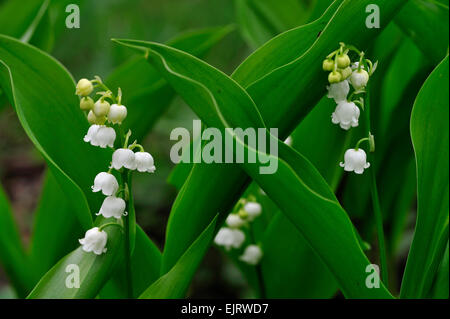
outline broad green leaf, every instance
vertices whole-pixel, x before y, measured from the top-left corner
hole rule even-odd
[[[73,250],[79,245],[75,238],[82,238],[83,232],[77,218],[76,214],[71,208],[70,202],[65,195],[57,183],[50,170],[47,170],[42,188],[42,193],[36,210],[34,214],[34,224],[30,247],[30,257],[33,267],[41,278],[52,266],[64,256]]]
[[[345,295],[349,297],[369,297],[388,298],[390,295],[384,287],[376,291],[363,287],[366,275],[365,270],[369,262],[362,251],[352,225],[345,212],[340,206],[329,187],[320,175],[306,159],[272,136],[270,136],[278,146],[280,158],[272,158],[278,162],[278,170],[272,175],[260,174],[259,167],[260,163],[243,163],[242,167],[267,193],[300,231],[333,273]],[[205,63],[181,51],[155,43],[146,43],[144,49],[152,63],[206,124],[210,127],[217,127],[223,131],[226,127],[265,127],[261,117],[249,95],[235,82],[224,74]],[[252,148],[246,147],[248,153],[258,153],[256,158],[261,158],[262,154]],[[240,138],[233,134],[238,144],[245,144]],[[125,45],[136,46],[136,42],[124,41]],[[337,227],[341,232],[334,232]],[[263,154],[269,158],[274,156]],[[231,134],[228,130],[224,134]]]
[[[20,121],[29,137],[47,161],[55,178],[71,201],[72,206],[84,228],[89,228],[92,224],[92,218],[89,209],[88,202],[93,210],[99,209],[103,196],[93,193],[90,188],[97,173],[106,169],[110,161],[111,150],[94,147],[83,141],[83,137],[87,131],[89,126],[85,117],[79,109],[79,99],[74,95],[75,87],[74,81],[69,74],[59,63],[49,56],[35,48],[8,37],[0,36],[0,83],[14,106]]]
[[[258,47],[274,36],[282,32],[302,24],[307,19],[308,13],[302,2],[295,0],[285,0],[281,6],[277,0],[235,0],[234,4],[236,8],[236,16],[243,36],[252,47]]]
[[[319,19],[309,24],[303,25],[283,33],[267,42],[260,48],[253,53],[237,67],[232,76],[237,82],[246,87],[261,78],[265,75],[278,68],[293,61],[307,51],[310,46],[315,42],[337,9],[342,4],[341,0],[333,1],[333,3]]]
[[[265,86],[258,89],[254,88],[251,94],[254,99],[258,98],[257,106],[262,110],[273,110],[278,116],[273,117],[268,111],[263,112],[263,117],[268,120],[276,119],[280,123],[279,127],[285,137],[300,121],[324,94],[326,81],[321,69],[321,63],[322,57],[328,54],[340,39],[362,47],[373,40],[378,33],[379,29],[366,29],[362,27],[365,22],[365,8],[369,1],[350,2],[346,1],[323,31],[320,36],[304,54],[294,58],[283,66],[262,77],[258,82],[264,82]],[[162,266],[165,271],[169,270],[209,222],[218,211],[226,213],[240,196],[248,183],[243,174],[238,168],[221,165],[215,165],[195,164],[186,183],[181,190],[173,207],[167,230],[167,237]],[[405,1],[383,1],[379,4],[385,15],[382,24],[387,23]],[[287,38],[283,43],[279,43],[278,54],[270,57],[275,60],[285,52],[289,51],[289,47],[296,39]],[[274,96],[265,103],[265,95],[272,92]],[[218,193],[216,185],[210,181],[220,182],[221,188]],[[267,61],[255,65],[259,67],[263,67]],[[190,227],[186,227],[186,220],[191,220]],[[284,121],[279,121],[278,117],[284,117]],[[275,123],[268,126],[279,126]],[[286,73],[292,76],[287,78]],[[324,83],[319,86],[315,83]],[[295,65],[299,69],[293,69]]]
[[[448,51],[449,41],[449,14],[448,1],[445,1],[446,5],[441,4],[437,1],[421,0],[410,0],[399,13],[395,19],[395,21],[408,36],[414,41],[417,46],[423,53],[426,59],[428,59],[435,65],[439,63],[444,57]]]
[[[122,237],[121,233],[123,231],[117,227],[108,226],[104,228],[108,235],[107,252],[99,256],[91,252],[84,252],[81,246],[63,258],[45,274],[28,296],[29,299],[60,299],[83,298],[94,298],[112,274],[119,260],[123,247],[121,243]],[[100,225],[112,221],[105,219]]]
[[[17,293],[19,297],[24,297],[26,294],[32,287],[36,278],[33,268],[29,268],[29,260],[26,254],[10,206],[5,194],[0,184],[0,263]]]
[[[186,251],[170,271],[162,276],[142,293],[139,298],[144,299],[164,299],[168,298],[172,299],[179,298],[184,298],[192,278],[200,263],[204,254],[205,254],[209,247],[215,232],[217,217],[212,220],[210,224],[200,235]]]
[[[411,116],[411,138],[413,143],[416,158],[417,174],[418,211],[415,232],[402,282],[401,297],[406,298],[420,298],[426,296],[437,269],[433,269],[436,263],[435,259],[441,260],[445,246],[448,241],[449,202],[449,171],[448,167],[449,157],[448,149],[449,137],[448,133],[449,99],[448,87],[449,83],[449,60],[447,56],[430,75],[417,96]]]
[[[136,298],[147,288],[160,277],[161,253],[159,250],[140,227],[137,227],[136,232],[136,245],[131,260],[133,296]],[[116,273],[110,281],[105,285],[100,294],[100,298],[108,299],[127,298],[126,291],[125,271],[123,264],[117,269]]]
[[[262,47],[247,59],[235,72],[232,77],[245,87],[253,83],[252,87],[259,83],[266,83],[267,88],[257,89],[251,92],[251,96],[260,100],[257,106],[261,109],[271,110],[284,119],[278,124],[272,125],[286,131],[282,137],[287,137],[288,132],[292,131],[309,111],[312,105],[316,104],[325,93],[326,80],[321,69],[322,57],[328,54],[340,39],[352,42],[357,40],[362,44],[372,42],[377,33],[375,29],[364,29],[366,33],[360,33],[358,25],[364,25],[364,15],[355,14],[355,12],[364,12],[366,6],[369,2],[360,2],[350,4],[346,1],[329,23],[322,30],[321,36],[312,43],[304,43],[311,48],[298,48],[299,54],[292,53],[291,48],[299,39],[299,35],[305,36],[309,33],[302,33],[297,29],[290,30],[278,37],[284,41],[279,41],[275,38]],[[208,224],[217,211],[226,214],[245,189],[248,183],[243,174],[235,168],[223,165],[206,165],[201,163],[195,164],[188,178],[189,186],[184,188],[179,194],[172,210],[167,229],[166,243],[163,258],[163,269],[169,270],[188,246]],[[379,4],[386,15],[383,23],[388,23],[390,18],[405,1],[387,1]],[[273,94],[275,102],[265,104],[264,96],[268,91],[279,91]],[[215,184],[209,181],[220,181],[221,191],[217,192]],[[347,25],[349,20],[355,26],[342,29],[341,25]],[[285,74],[291,74],[295,78],[283,81]],[[193,220],[189,228],[185,227],[185,219]],[[271,113],[262,117],[271,121],[274,117]],[[299,96],[294,102],[286,97]],[[288,60],[282,60],[285,55],[290,56]],[[299,70],[290,70],[295,65]],[[280,88],[285,88],[285,92],[279,92]],[[325,15],[333,11],[331,7]],[[336,6],[341,3],[335,2],[332,6]],[[279,65],[281,59],[285,64]],[[273,66],[267,69],[267,65]],[[312,68],[316,68],[313,73]]]
[[[329,298],[333,296],[337,289],[335,280],[321,260],[317,256],[294,225],[281,213],[278,213],[273,219],[266,232],[262,244],[264,252],[264,257],[261,262],[267,298]]]
[[[38,25],[48,6],[50,0],[30,0],[25,2],[18,0],[13,0],[7,1],[0,5],[0,29],[2,34],[21,39],[25,42],[29,41]]]
[[[127,119],[123,124],[126,129],[131,128],[133,132],[133,137],[140,140],[145,136],[160,117],[167,109],[175,94],[172,89],[166,82],[143,57],[136,57],[114,70],[108,77],[105,82],[109,87],[116,89],[120,86],[124,94],[122,103],[128,107],[128,115]],[[187,32],[174,38],[167,43],[174,47],[190,53],[196,56],[202,57],[226,35],[234,29],[230,26],[225,26]]]
[[[449,248],[448,243],[446,249],[434,282],[431,293],[431,298],[436,299],[449,299]]]
[[[93,224],[90,209],[97,212],[103,199],[103,195],[92,193],[91,186],[97,173],[105,170],[110,162],[111,150],[96,148],[82,141],[89,124],[80,110],[78,98],[74,95],[75,83],[65,69],[54,59],[33,47],[9,37],[0,36],[0,83],[14,107],[26,133],[44,157],[55,179],[70,202],[71,212],[75,213],[84,230],[91,228]],[[108,274],[112,271],[113,260],[116,259],[114,243],[121,242],[121,233],[108,230],[111,235],[109,239],[110,253],[105,257],[94,258],[78,249],[65,259],[82,264],[84,268],[89,270],[83,275],[91,287],[74,292],[66,291],[68,297],[75,295],[89,297],[92,292],[100,290]],[[60,292],[59,287],[52,291],[53,285],[64,288],[63,273],[64,262],[60,262],[59,266],[53,268],[34,290],[33,296],[54,297],[53,293]],[[101,218],[97,218],[97,225],[105,221]]]

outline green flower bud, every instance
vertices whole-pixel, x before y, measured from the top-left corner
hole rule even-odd
[[[87,79],[84,78],[79,80],[76,86],[76,94],[80,96],[87,96],[92,93],[93,89],[93,86],[91,82]]]
[[[337,57],[337,64],[339,68],[344,69],[349,66],[351,62],[349,56],[346,54],[342,54]]]
[[[110,109],[110,105],[107,101],[100,99],[94,104],[93,109],[94,114],[98,117],[105,117],[108,113]]]
[[[336,71],[334,71],[329,73],[328,78],[329,83],[337,83],[341,81],[342,79],[342,77],[340,73]]]
[[[248,216],[248,212],[247,214],[246,210],[242,209],[241,208],[238,212],[239,217],[243,219],[246,219]]]
[[[83,97],[80,102],[80,109],[83,110],[91,110],[94,106],[94,101],[89,97]]]
[[[106,117],[105,116],[97,117],[95,114],[92,110],[90,110],[87,117],[88,121],[91,125],[95,124],[99,125],[103,125],[106,121]]]
[[[324,71],[332,71],[334,68],[334,61],[332,59],[326,58],[328,59],[323,60],[323,64],[322,67]]]
[[[349,66],[344,69],[340,69],[338,70],[341,75],[343,80],[347,79],[348,77],[352,75],[352,70],[350,66]]]

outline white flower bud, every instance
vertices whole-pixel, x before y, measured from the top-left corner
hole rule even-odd
[[[260,247],[256,245],[251,245],[247,246],[243,254],[238,259],[246,263],[254,266],[258,264],[263,256],[263,253]]]
[[[231,214],[227,217],[226,222],[226,223],[229,227],[234,228],[238,228],[242,227],[245,223],[245,219],[244,221],[239,215],[235,214]]]
[[[217,245],[222,246],[227,250],[229,250],[232,248],[236,248],[234,249],[240,248],[243,243],[245,240],[245,234],[240,230],[236,229],[232,229],[224,227],[220,229],[215,238],[214,241]]]
[[[244,209],[248,215],[248,220],[252,221],[261,214],[262,210],[262,208],[260,204],[256,202],[248,202],[244,205]]]
[[[140,172],[148,172],[152,173],[155,171],[154,160],[152,156],[148,153],[146,152],[139,152],[135,153],[135,159],[136,169]]]
[[[369,78],[369,76],[368,72],[362,69],[361,70],[357,70],[353,71],[349,79],[350,83],[351,83],[355,90],[360,90],[366,86],[368,82]]]
[[[94,184],[92,187],[93,192],[97,192],[102,191],[103,194],[107,196],[115,195],[118,190],[119,186],[119,185],[115,176],[109,173],[105,172],[98,173],[94,180]]]
[[[99,100],[95,102],[93,109],[92,109],[96,117],[103,117],[107,115],[108,115],[110,109],[110,105],[107,101],[100,99]]]
[[[80,96],[87,96],[92,93],[93,89],[93,86],[91,82],[87,79],[84,78],[79,80],[76,86],[76,94]]]
[[[347,130],[351,127],[357,127],[359,123],[358,120],[359,120],[360,112],[359,108],[352,102],[342,101],[338,103],[338,104],[335,110],[332,114],[332,124],[340,124],[341,129]]]
[[[108,120],[114,124],[121,124],[126,117],[127,115],[127,109],[125,106],[116,104],[112,104],[110,107],[108,115]]]
[[[337,83],[333,83],[328,86],[327,87],[328,92],[327,97],[329,98],[333,98],[336,103],[342,102],[343,101],[347,101],[347,96],[350,90],[350,86],[348,82],[348,81],[345,80]]]
[[[95,215],[101,215],[105,217],[105,218],[116,217],[114,218],[119,219],[123,216],[127,216],[127,212],[125,212],[126,205],[125,201],[121,198],[113,196],[108,196],[104,200],[99,212]]]
[[[118,170],[123,167],[132,170],[136,169],[135,154],[132,150],[121,148],[122,149],[118,149],[113,153],[112,158],[112,167],[117,170]]]
[[[95,124],[99,125],[103,125],[106,121],[106,117],[105,116],[101,117],[97,117],[92,110],[90,110],[87,117],[88,122],[92,125]]]
[[[369,168],[371,164],[367,162],[367,157],[365,151],[362,149],[349,149],[345,152],[344,157],[344,162],[340,162],[340,166],[344,168],[345,171],[353,171],[357,174],[361,174],[365,171],[363,170]]]
[[[115,129],[101,125],[94,124],[90,126],[88,132],[84,138],[84,141],[89,143],[94,146],[99,146],[102,148],[106,148],[106,146],[113,147],[116,136]]]
[[[106,252],[108,248],[105,248],[107,241],[107,233],[104,231],[100,231],[98,227],[94,227],[86,232],[84,238],[78,240],[81,245],[82,245],[82,249],[86,252],[93,252],[97,255],[101,255],[101,254]]]

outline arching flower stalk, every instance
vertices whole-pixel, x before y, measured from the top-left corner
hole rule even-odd
[[[149,153],[145,152],[144,147],[135,141],[130,144],[129,140],[132,134],[131,129],[125,134],[121,126],[122,122],[126,119],[128,112],[126,106],[122,105],[122,93],[120,87],[116,96],[103,82],[97,75],[94,80],[81,79],[76,86],[76,94],[80,96],[80,109],[86,113],[87,121],[91,124],[83,140],[93,146],[104,148],[108,147],[114,149],[111,160],[111,164],[108,171],[98,173],[93,180],[92,192],[101,192],[106,196],[97,214],[107,219],[112,218],[111,224],[118,225],[117,222],[123,220],[125,235],[125,256],[127,272],[130,272],[129,260],[130,256],[129,237],[129,217],[127,212],[130,194],[128,184],[131,171],[148,172],[153,173],[155,170],[154,159]],[[85,251],[99,255],[107,252],[107,233],[101,230],[103,226],[95,227],[87,231],[85,237],[79,241]],[[91,94],[101,96],[95,101],[89,96]],[[129,285],[128,292],[133,291]]]

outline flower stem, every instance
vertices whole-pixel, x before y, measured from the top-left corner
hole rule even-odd
[[[266,295],[266,293],[264,279],[262,272],[261,263],[258,263],[255,267],[256,273],[258,278],[260,298],[263,299],[267,298]],[[252,242],[252,244],[256,244],[256,238],[253,230],[250,224],[250,230]]]
[[[130,233],[130,213],[128,216],[124,216],[125,240],[124,246],[125,264],[125,271],[127,291],[127,296],[129,299],[133,298],[133,288],[132,284],[131,265]],[[128,175],[128,171],[124,171],[122,174],[122,181],[124,184],[125,189],[127,189]],[[124,195],[126,203],[126,211],[129,211],[129,199],[126,195],[126,190]]]
[[[387,257],[386,250],[384,233],[383,226],[383,215],[382,215],[377,186],[376,177],[375,165],[374,160],[375,157],[372,152],[370,156],[371,166],[370,172],[371,176],[371,180],[370,187],[371,191],[372,203],[376,225],[378,241],[379,252],[381,273],[381,278],[387,287],[389,286],[388,275]],[[371,136],[370,113],[370,97],[369,95],[370,91],[368,86],[366,89],[367,94],[365,103],[366,109],[366,124],[369,138]]]
[[[373,159],[374,156],[370,156],[372,157],[371,182],[371,192],[373,208],[375,219],[377,231],[378,242],[380,259],[381,267],[381,278],[387,287],[389,282],[388,279],[388,271],[386,251],[384,235],[383,224],[383,218],[380,206],[375,173]]]

